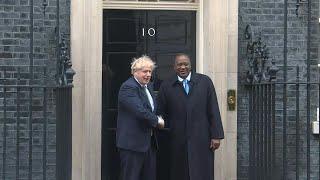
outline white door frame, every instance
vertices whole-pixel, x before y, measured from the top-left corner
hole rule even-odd
[[[216,153],[216,162],[220,162],[215,167],[215,175],[217,179],[236,179],[236,166],[237,162],[236,151],[236,112],[227,112],[226,103],[226,93],[229,88],[236,89],[237,83],[237,70],[238,2],[237,0],[201,0],[196,6],[188,4],[176,3],[157,3],[157,7],[152,3],[122,2],[109,4],[101,0],[91,0],[87,1],[79,0],[71,1],[71,59],[73,63],[73,67],[77,73],[74,78],[73,99],[72,142],[72,179],[77,180],[101,180],[101,121],[102,99],[102,36],[103,9],[146,9],[169,10],[193,10],[197,12],[196,23],[197,25],[196,30],[197,72],[204,73],[211,77],[215,84],[222,116],[226,139],[223,141],[222,146]]]

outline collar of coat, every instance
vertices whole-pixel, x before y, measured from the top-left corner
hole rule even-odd
[[[190,82],[191,86],[197,84],[200,77],[198,73],[192,72]],[[171,80],[170,79],[172,85],[181,84],[181,83],[178,79],[177,75],[174,75]]]
[[[150,90],[151,85],[152,86],[150,82],[149,83],[145,85],[141,85],[138,81],[133,75],[131,78],[131,80],[135,82],[136,85],[142,89],[145,87],[146,87]]]

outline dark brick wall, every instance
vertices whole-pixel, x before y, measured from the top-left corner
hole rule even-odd
[[[43,14],[43,0],[34,0],[34,9],[33,58],[34,74],[30,75],[30,0],[0,0],[0,79],[11,79],[7,83],[15,84],[17,76],[17,66],[21,69],[21,84],[53,84],[57,58],[56,49],[56,19],[57,13],[56,0],[47,0],[48,4]],[[248,179],[249,153],[248,92],[242,84],[245,77],[245,72],[247,67],[245,53],[247,42],[244,38],[244,29],[247,24],[251,24],[255,37],[260,32],[280,70],[277,77],[278,81],[283,81],[283,67],[284,7],[284,0],[239,0],[239,59],[238,114],[238,179]],[[295,80],[295,67],[299,65],[301,72],[300,81],[306,81],[307,29],[306,5],[301,6],[300,17],[295,16],[295,6],[296,0],[288,0],[288,8],[288,81]],[[6,179],[16,179],[16,165],[17,151],[15,145],[17,141],[16,132],[17,128],[16,97],[15,93],[8,94],[6,104],[12,110],[7,112],[6,131],[6,142],[3,137],[4,124],[3,89],[1,87],[0,98],[0,176],[2,177],[4,157],[6,166]],[[32,109],[33,113],[32,134],[32,179],[43,179],[43,153],[44,147],[43,103],[43,93],[39,89],[34,92]],[[29,134],[30,130],[28,126],[28,105],[29,91],[21,89],[22,111],[20,120],[19,149],[20,154],[19,179],[27,179],[29,174]],[[47,179],[55,179],[55,147],[56,141],[54,105],[54,97],[51,91],[47,91],[48,103],[48,117],[46,146],[47,150],[46,156],[46,173]],[[316,80],[318,73],[316,66],[318,59],[319,33],[317,19],[319,15],[319,0],[312,0],[312,14],[311,71],[311,80]],[[306,123],[306,92],[301,88],[301,127],[302,151],[301,162],[303,166],[300,174],[305,178],[305,172]],[[69,33],[70,0],[60,0],[60,29],[62,33]],[[319,179],[317,171],[319,170],[317,137],[311,136],[311,179]],[[277,112],[277,128],[282,126],[282,87],[278,87]],[[294,158],[289,145],[288,158],[289,164],[294,165]],[[288,179],[293,179],[295,175],[293,166],[288,168]],[[282,164],[281,149],[278,149],[277,154],[280,173]],[[282,129],[278,128],[277,135],[277,144],[281,146],[282,139],[281,135]],[[311,101],[311,107],[312,121],[315,116],[315,102]],[[47,67],[48,75],[44,80],[43,67]],[[312,92],[312,97],[317,97],[317,91],[315,87]],[[294,131],[288,130],[293,136],[288,136],[289,140],[294,138]],[[4,141],[6,145],[6,156],[3,155]],[[288,100],[289,107],[293,107],[293,101]],[[287,95],[291,96],[290,87]],[[35,81],[30,81],[32,75]],[[293,141],[290,146],[296,146]],[[5,74],[4,67],[8,70]],[[291,113],[294,109],[289,110]]]
[[[57,42],[58,38],[57,27],[57,0],[0,0],[0,179],[26,179],[30,178],[34,180],[47,179],[55,179],[56,173],[56,129],[55,98],[53,88],[47,88],[45,93],[43,88],[35,88],[30,91],[30,88],[8,88],[4,89],[3,85],[39,85],[50,86],[55,85],[55,78],[57,62]],[[60,6],[60,24],[59,26],[60,32],[65,34],[69,37],[70,0],[59,0]],[[31,14],[31,4],[33,1],[33,14]],[[45,9],[43,5],[45,1],[47,5]],[[30,24],[33,23],[33,31]],[[46,68],[46,74],[43,72]]]
[[[244,36],[245,28],[247,24],[251,24],[252,29],[256,38],[261,31],[262,39],[267,45],[270,51],[270,56],[275,59],[276,63],[280,70],[277,75],[277,82],[283,82],[284,48],[284,0],[239,0],[239,63],[238,106],[238,179],[248,179],[249,159],[249,140],[248,101],[248,90],[243,85],[247,68],[246,55],[246,50],[247,42]],[[295,81],[297,76],[295,67],[299,65],[300,71],[299,81],[307,81],[307,19],[307,4],[303,4],[300,8],[298,18],[296,15],[296,0],[288,0],[288,19],[287,24],[288,28],[287,35],[288,39],[287,44],[287,81]],[[294,87],[288,85],[287,90],[287,127],[287,164],[287,179],[295,179],[295,146],[296,133],[295,128],[295,94]],[[318,52],[319,44],[319,26],[318,22],[319,12],[319,0],[311,0],[312,5],[311,34],[310,63],[311,67],[310,76],[310,80],[314,81],[318,80],[319,71],[316,69],[319,62]],[[307,107],[307,97],[306,86],[300,86],[300,127],[299,131],[301,135],[300,137],[301,155],[300,160],[301,166],[299,170],[301,179],[306,179],[306,158],[307,126],[310,125],[306,123]],[[283,85],[278,85],[276,93],[276,160],[277,169],[276,173],[280,178],[282,171],[282,152],[283,144],[282,140],[283,102]],[[319,179],[319,137],[311,135],[311,164],[311,179]],[[316,120],[316,109],[318,101],[318,87],[313,86],[311,89],[311,121]]]

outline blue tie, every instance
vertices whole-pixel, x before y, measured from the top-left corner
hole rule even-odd
[[[188,81],[189,80],[185,79],[183,81],[183,86],[186,93],[187,95],[189,92],[189,88]]]

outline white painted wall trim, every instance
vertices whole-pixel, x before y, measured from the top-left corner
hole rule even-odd
[[[76,72],[74,79],[74,86],[72,94],[72,114],[73,112],[72,121],[72,180],[101,180],[101,123],[102,79],[102,4],[101,0],[91,0],[87,1],[79,0],[72,0],[71,5],[71,59],[73,63],[73,67]]]
[[[199,4],[200,3],[185,3],[187,2],[182,3],[174,2],[123,2],[107,1],[103,1],[103,9],[137,9],[156,10],[198,10]]]
[[[203,26],[204,22],[203,17],[203,1],[201,0],[199,3],[199,7],[196,14],[196,51],[196,71],[200,73],[203,73],[203,47],[204,41]]]
[[[216,166],[216,179],[227,180],[236,179],[236,169],[237,161],[236,142],[237,126],[236,112],[227,112],[225,100],[227,89],[237,89],[237,40],[238,0],[219,1],[215,0],[201,0],[197,3],[141,2],[122,2],[112,3],[107,1],[97,0],[91,0],[87,1],[79,0],[73,0],[71,3],[71,58],[73,62],[73,66],[77,73],[74,80],[73,99],[73,122],[72,129],[73,133],[72,146],[73,153],[72,162],[72,178],[75,180],[101,180],[101,101],[102,95],[101,91],[102,41],[102,24],[103,20],[102,13],[103,9],[135,9],[158,10],[189,10],[196,11],[196,59],[197,72],[208,74],[214,81],[218,95],[226,134],[226,138],[223,142],[222,147],[216,155],[218,166]]]

